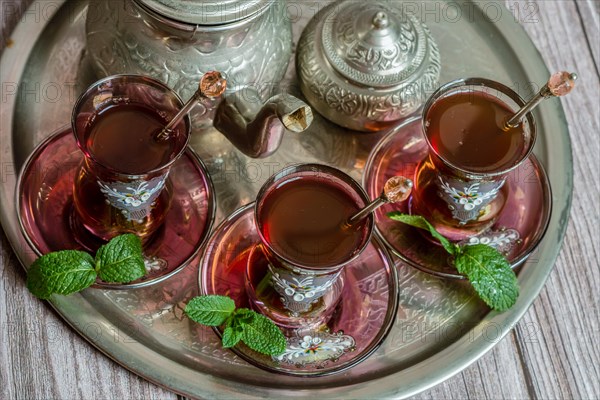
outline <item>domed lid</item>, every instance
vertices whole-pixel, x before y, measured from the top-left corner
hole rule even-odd
[[[247,18],[264,9],[272,4],[272,0],[222,0],[218,1],[210,0],[135,0],[150,9],[163,16],[176,21],[186,23],[197,25],[219,25],[233,22]]]
[[[379,1],[358,2],[352,1],[344,1],[335,6],[322,25],[322,43],[326,57],[335,70],[350,80],[371,87],[388,87],[398,85],[418,69],[426,57],[428,42],[423,26],[416,18],[387,2]]]

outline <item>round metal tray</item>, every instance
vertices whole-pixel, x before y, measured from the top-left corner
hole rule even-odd
[[[553,195],[553,209],[547,236],[519,272],[521,294],[516,306],[504,313],[491,312],[474,296],[468,285],[426,275],[400,263],[397,267],[400,281],[400,303],[395,324],[382,346],[367,360],[342,374],[308,379],[273,375],[248,364],[229,351],[223,350],[212,330],[191,323],[183,314],[184,303],[197,293],[198,260],[174,277],[152,287],[123,291],[92,289],[67,297],[55,296],[51,303],[64,319],[94,346],[125,367],[149,380],[179,393],[195,397],[350,397],[375,398],[408,396],[432,386],[457,373],[483,355],[513,327],[538,295],[555,262],[566,227],[571,198],[573,173],[570,142],[564,114],[558,99],[542,104],[536,113],[540,136],[534,152],[547,170],[552,187],[559,188]],[[3,86],[0,114],[0,164],[3,170],[0,185],[0,216],[3,227],[20,261],[27,266],[34,260],[34,254],[19,231],[15,208],[16,175],[34,146],[57,128],[67,122],[76,97],[93,79],[86,68],[84,26],[86,6],[85,2],[67,2],[49,9],[42,19],[24,18],[12,36],[15,45],[5,50],[0,61],[0,76]],[[482,76],[504,82],[525,97],[532,95],[532,82],[544,83],[549,74],[539,54],[523,30],[501,3],[479,1],[464,5],[462,14],[440,2],[439,12],[434,15],[423,9],[420,15],[439,44],[442,61],[442,83],[461,77]],[[239,153],[215,131],[197,133],[191,143],[206,163],[215,185],[218,199],[217,223],[241,205],[251,202],[263,182],[276,170],[296,162],[316,162],[334,165],[360,180],[369,151],[383,134],[359,134],[339,128],[318,117],[308,131],[301,134],[287,134],[281,149],[274,156],[261,160],[249,159]],[[289,10],[296,40],[310,17],[316,12],[315,4],[297,4]],[[282,88],[298,94],[292,64]]]

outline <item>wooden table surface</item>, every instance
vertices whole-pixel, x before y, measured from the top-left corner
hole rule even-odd
[[[560,70],[577,71],[580,77],[579,86],[574,93],[563,99],[573,145],[575,184],[571,216],[562,248],[555,267],[539,297],[515,328],[485,356],[457,375],[415,397],[426,399],[524,399],[600,399],[600,266],[600,200],[600,61],[600,2],[592,0],[565,0],[523,1],[507,0],[506,5],[518,18],[539,50],[551,71]],[[47,304],[32,297],[24,286],[25,274],[0,229],[0,399],[49,398],[65,399],[106,398],[122,399],[139,398],[176,399],[177,395],[144,380],[116,364],[90,345],[60,319]],[[15,9],[21,11],[31,0],[1,1],[0,5],[2,25],[0,49],[4,48],[18,19]]]

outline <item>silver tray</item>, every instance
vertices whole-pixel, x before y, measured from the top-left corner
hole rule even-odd
[[[515,325],[535,299],[553,268],[567,224],[571,200],[573,174],[571,148],[564,113],[558,100],[543,103],[536,113],[540,136],[534,152],[546,168],[552,186],[554,206],[548,231],[538,249],[519,271],[521,294],[517,304],[505,313],[489,312],[464,284],[431,277],[402,264],[397,265],[400,282],[400,305],[392,331],[378,351],[360,365],[339,375],[307,379],[274,375],[251,366],[220,346],[212,330],[191,323],[183,316],[183,305],[197,290],[198,260],[164,283],[147,288],[125,291],[90,289],[76,295],[52,298],[51,304],[66,321],[94,346],[125,367],[151,381],[179,393],[194,397],[351,397],[364,398],[405,397],[430,387],[457,373],[487,352]],[[5,50],[0,61],[0,77],[4,87],[0,119],[0,164],[3,170],[0,185],[0,218],[4,229],[20,261],[27,266],[34,260],[34,254],[19,231],[15,208],[16,175],[27,156],[35,146],[55,129],[68,122],[71,109],[77,95],[92,78],[86,69],[84,27],[86,3],[82,2],[54,2],[52,7],[46,7],[42,18],[25,18],[13,33],[14,46]],[[465,76],[489,77],[511,86],[525,98],[532,94],[532,82],[544,83],[550,75],[539,54],[523,30],[500,2],[478,1],[464,6],[462,16],[456,16],[456,2],[451,8],[439,1],[436,16],[424,11],[422,16],[440,46],[442,61],[442,82]],[[236,208],[253,200],[258,189],[273,171],[295,162],[318,162],[336,166],[360,180],[368,152],[383,134],[357,134],[334,126],[317,116],[309,131],[299,135],[287,134],[281,149],[272,157],[262,160],[249,159],[237,152],[217,132],[209,131],[195,136],[192,143],[211,171],[218,197],[217,223]],[[292,18],[295,39],[320,6],[313,3],[295,3],[288,9]],[[293,62],[281,87],[296,93]]]

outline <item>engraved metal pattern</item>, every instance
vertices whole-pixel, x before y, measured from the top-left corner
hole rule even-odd
[[[234,22],[249,17],[254,14],[269,6],[272,0],[228,0],[224,1],[204,0],[135,0],[145,5],[156,12],[173,20],[180,21],[192,24],[209,25],[219,25]]]
[[[326,332],[317,332],[319,331],[299,337],[288,338],[285,351],[274,359],[283,363],[298,365],[305,367],[308,365],[314,365],[318,368],[323,366],[338,359],[345,353],[355,348],[355,341],[353,337],[340,332],[333,334]]]
[[[478,218],[485,207],[496,198],[499,191],[505,183],[504,179],[497,181],[467,181],[449,177],[444,177],[439,174],[436,183],[438,187],[438,194],[447,204],[451,212],[454,219],[458,220],[461,225]]]
[[[175,277],[152,287],[126,291],[88,290],[68,297],[56,296],[50,302],[76,331],[123,366],[148,379],[190,397],[240,397],[249,393],[265,398],[282,398],[298,389],[314,398],[347,394],[348,382],[356,383],[354,395],[368,398],[407,397],[457,373],[493,347],[517,322],[536,297],[541,286],[552,270],[566,226],[561,216],[568,215],[573,174],[568,131],[560,102],[547,104],[537,115],[539,128],[547,133],[536,143],[536,152],[547,168],[552,186],[563,189],[553,194],[554,205],[547,236],[541,243],[536,261],[526,263],[519,277],[521,292],[519,304],[503,314],[488,313],[488,309],[473,297],[464,284],[427,275],[401,263],[397,265],[400,285],[400,303],[394,327],[378,351],[362,363],[341,375],[319,378],[323,386],[312,385],[315,381],[277,375],[277,387],[271,386],[273,375],[252,366],[221,346],[220,340],[211,329],[190,322],[183,313],[186,302],[197,294],[197,260]],[[34,145],[68,120],[76,97],[73,84],[88,72],[80,67],[80,55],[85,43],[85,2],[59,2],[56,15],[39,23],[33,18],[24,18],[13,38],[22,57],[14,58],[15,48],[4,50],[0,72],[2,82],[24,82],[19,95],[8,95],[2,109],[4,118],[0,119],[0,157],[2,162],[18,170]],[[270,172],[300,159],[333,164],[360,180],[368,151],[374,144],[371,135],[357,134],[317,118],[306,135],[286,135],[280,151],[259,164],[235,151],[220,133],[214,131],[192,138],[192,145],[202,156],[208,165],[218,193],[219,205],[218,220],[252,199]],[[486,19],[463,19],[429,26],[442,49],[447,49],[442,80],[448,81],[460,75],[496,76],[503,81],[537,81],[548,74],[539,54],[511,15],[504,15],[493,23]],[[8,173],[0,184],[2,226],[20,258],[26,266],[33,261],[33,253],[20,234],[14,211],[16,174]],[[60,101],[32,100],[35,95],[28,92],[30,82],[56,83],[61,87],[63,96]],[[377,292],[377,284],[369,282],[361,293]],[[483,15],[480,3],[467,3]],[[303,16],[313,15],[312,9],[304,8]],[[487,39],[491,36],[496,38],[493,49]],[[474,28],[485,35],[472,35]],[[305,21],[299,21],[297,27],[299,32]]]
[[[136,73],[152,76],[173,88],[182,98],[187,99],[195,92],[200,77],[209,70],[217,70],[227,75],[229,92],[249,86],[255,85],[263,100],[269,97],[276,83],[283,77],[291,52],[291,31],[289,19],[285,18],[280,5],[276,2],[271,3],[271,10],[246,24],[237,24],[230,29],[212,29],[200,26],[197,32],[187,33],[168,28],[145,13],[131,0],[115,0],[105,2],[93,8],[93,15],[88,15],[86,28],[89,59],[97,74],[104,76],[122,73]]]
[[[406,40],[400,40],[390,49],[369,50],[354,42],[351,48],[339,50],[336,43],[346,40],[353,28],[352,21],[344,19],[343,15],[334,15],[339,9],[332,4],[318,13],[309,23],[303,32],[298,44],[296,63],[301,90],[310,103],[317,111],[330,120],[347,128],[365,131],[373,131],[380,130],[417,110],[433,90],[437,88],[441,66],[439,51],[427,27],[421,24],[413,17],[404,17],[404,22],[400,23]],[[347,51],[346,58],[351,58],[354,64],[362,64],[363,71],[354,68],[339,55],[339,51]],[[363,6],[371,13],[378,9],[379,2]],[[348,5],[346,13],[350,14],[356,10]],[[385,90],[374,90],[368,86],[376,86]],[[344,7],[347,3],[335,3],[340,7]],[[348,79],[342,79],[337,72],[342,74]],[[333,34],[342,36],[334,40]],[[402,56],[403,51],[411,54]]]
[[[508,254],[516,244],[521,241],[521,235],[516,229],[502,229],[498,230],[490,229],[479,235],[464,240],[459,243],[461,245],[471,245],[484,244],[495,248],[500,252],[504,254]]]
[[[150,211],[154,205],[154,201],[158,198],[168,176],[168,173],[148,180],[140,180],[105,182],[101,180],[96,181],[104,195],[106,203],[119,210],[125,217],[129,221],[135,220],[140,223],[149,215]]]
[[[336,15],[337,10],[335,8],[325,17],[334,22],[323,24],[321,38],[326,57],[335,69],[346,77],[358,83],[371,86],[384,87],[395,86],[415,73],[424,61],[431,38],[427,37],[426,28],[414,16],[405,14],[399,9],[393,8],[382,2],[368,2],[357,6],[345,7]],[[375,46],[370,39],[375,28],[372,21],[378,13],[383,13],[388,21],[386,36],[377,38],[379,43]]]
[[[280,295],[283,306],[288,310],[291,316],[297,317],[310,310],[312,304],[318,302],[333,286],[341,272],[330,274],[315,274],[303,275],[281,268],[276,268],[271,265],[268,266],[271,276],[271,283],[276,292]]]

